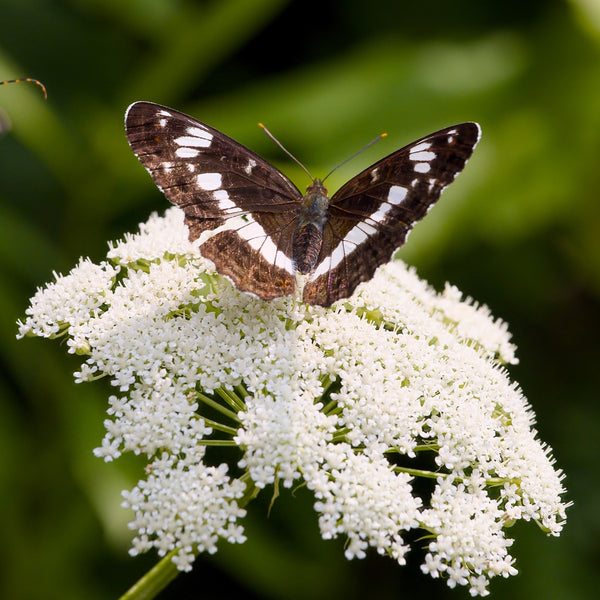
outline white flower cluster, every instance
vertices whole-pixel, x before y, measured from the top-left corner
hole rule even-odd
[[[449,286],[438,295],[399,261],[385,266],[349,300],[332,309],[306,306],[292,298],[264,302],[244,294],[216,274],[188,240],[181,212],[173,207],[161,218],[154,215],[139,233],[111,247],[107,262],[97,266],[85,261],[35,295],[18,335],[67,336],[70,351],[88,355],[76,379],[83,382],[107,375],[120,394],[111,397],[105,438],[95,454],[111,461],[127,450],[148,456],[147,477],[123,497],[136,516],[130,525],[136,530],[132,554],[156,547],[161,555],[176,550],[177,567],[189,570],[196,552],[215,551],[218,538],[240,543],[245,539],[239,522],[249,490],[273,484],[289,487],[302,480],[313,493],[323,539],[347,536],[346,556],[362,558],[369,547],[404,564],[407,547],[402,536],[419,527],[430,540],[422,571],[446,578],[449,585],[467,585],[472,595],[486,595],[489,577],[515,575],[506,528],[517,519],[535,520],[548,534],[559,535],[565,518],[562,475],[532,429],[533,415],[522,394],[501,365],[516,362],[506,326]],[[232,446],[244,476],[231,477],[227,465],[210,466],[205,454],[211,445]],[[429,478],[432,491],[427,495],[414,490],[415,477]]]

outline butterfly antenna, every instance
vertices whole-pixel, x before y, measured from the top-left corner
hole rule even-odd
[[[0,85],[12,83],[27,82],[35,83],[37,85],[42,89],[44,95],[44,99],[47,99],[47,93],[45,85],[37,79],[29,78],[19,78],[15,79],[0,81]]]
[[[290,152],[284,147],[274,135],[270,133],[270,132],[262,123],[258,123],[258,124],[268,136],[297,164],[305,171],[314,184],[315,179],[304,165]]]
[[[387,136],[387,133],[382,133],[375,138],[359,150],[346,159],[331,170],[322,180],[323,182],[338,169],[356,157],[381,139]]]

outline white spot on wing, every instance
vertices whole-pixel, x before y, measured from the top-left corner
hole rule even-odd
[[[248,163],[244,169],[247,174],[249,175],[251,174],[253,169],[256,165],[257,164],[255,160],[251,159],[249,159]]]
[[[429,163],[425,162],[420,162],[414,165],[414,170],[417,172],[422,173],[426,173],[430,171],[431,167]]]
[[[447,132],[448,136],[447,141],[450,145],[454,143],[455,141],[455,137],[458,132],[456,129],[453,129]],[[478,138],[479,140],[479,135]]]
[[[174,143],[180,146],[197,147],[209,147],[213,137],[209,132],[199,127],[188,127],[186,131],[187,135],[175,138]]]
[[[407,197],[408,189],[402,186],[391,186],[388,195],[387,201],[394,205],[398,205]]]
[[[186,129],[188,135],[200,137],[208,137],[208,139],[212,139],[212,135],[208,132],[206,128],[200,124],[197,126],[191,126]]]
[[[197,185],[204,190],[209,191],[215,190],[221,187],[222,177],[220,173],[204,173],[197,175],[196,180]]]
[[[199,150],[193,148],[185,147],[180,147],[175,151],[176,156],[180,158],[196,158],[199,154]]]
[[[431,142],[422,142],[412,147],[409,153],[411,154],[429,150],[431,146]]]
[[[210,147],[211,138],[207,139],[193,136],[183,136],[175,138],[174,142],[179,146],[198,147]]]
[[[420,162],[424,162],[422,161],[428,162],[435,159],[436,155],[434,152],[430,152],[424,151],[414,152],[414,148],[409,154],[409,158],[413,161]]]

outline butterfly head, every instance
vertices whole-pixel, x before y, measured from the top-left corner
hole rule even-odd
[[[312,184],[307,187],[306,192],[305,198],[311,197],[315,197],[319,195],[328,198],[328,192],[327,188],[323,185],[323,181],[319,179],[314,179]]]

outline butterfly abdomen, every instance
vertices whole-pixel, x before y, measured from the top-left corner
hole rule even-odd
[[[293,262],[298,272],[305,274],[312,272],[316,265],[321,250],[323,235],[323,229],[328,217],[328,211],[329,201],[326,189],[318,179],[309,187],[303,200],[303,204],[299,214],[298,222],[293,240]]]
[[[302,274],[307,274],[311,272],[316,265],[322,243],[322,226],[320,229],[311,224],[307,224],[300,227],[296,230],[293,242],[293,260],[296,270]]]

